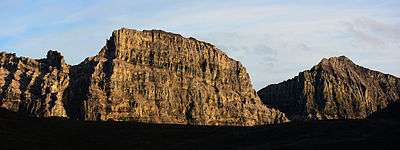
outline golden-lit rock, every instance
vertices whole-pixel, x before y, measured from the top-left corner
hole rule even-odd
[[[86,59],[83,63],[73,67],[71,100],[77,101],[75,106],[71,106],[78,115],[77,119],[92,120],[132,120],[141,122],[160,123],[183,124],[218,125],[253,125],[285,122],[287,120],[281,112],[268,108],[262,104],[251,84],[249,76],[243,66],[237,61],[230,58],[220,50],[211,44],[199,41],[193,38],[185,38],[179,35],[158,30],[144,31],[138,31],[124,28],[113,32],[112,37],[108,40],[106,45],[97,56]]]
[[[185,38],[180,35],[157,30],[139,31],[124,28],[115,31],[97,56],[88,58],[78,65],[72,66],[65,65],[62,56],[50,51],[47,59],[37,60],[13,57],[1,57],[2,61],[0,76],[2,89],[1,93],[8,97],[1,98],[1,106],[15,111],[27,112],[37,116],[66,116],[73,119],[84,120],[100,120],[133,121],[153,123],[212,125],[224,125],[247,126],[264,124],[279,123],[288,121],[284,114],[274,109],[267,108],[261,101],[253,88],[248,74],[240,62],[230,58],[220,50],[211,44],[191,38]],[[32,78],[26,79],[25,75],[20,74],[32,74]],[[13,69],[18,63],[23,69]]]
[[[47,117],[54,116],[67,117],[66,111],[64,105],[65,100],[63,96],[64,90],[68,87],[69,81],[69,66],[65,64],[63,57],[57,51],[48,51],[47,58],[38,60],[20,57],[16,57],[15,54],[0,53],[0,101],[1,107],[6,108],[10,110],[28,114],[39,117]]]

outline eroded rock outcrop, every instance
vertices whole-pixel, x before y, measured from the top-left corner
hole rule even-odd
[[[67,87],[69,83],[69,66],[65,64],[63,57],[61,54],[55,51],[49,51],[46,59],[33,59],[18,57],[14,54],[0,53],[0,106],[13,111],[24,113],[39,117],[47,117],[54,116],[67,117],[64,105],[65,100],[64,97],[64,91]]]
[[[310,70],[299,73],[299,75],[282,83],[270,85],[258,91],[258,94],[265,104],[278,109],[285,113],[292,120],[301,120],[348,119],[358,119],[365,118],[372,113],[385,108],[389,105],[399,100],[400,90],[400,79],[394,76],[367,69],[355,64],[348,58],[343,56],[324,59]]]
[[[4,80],[2,93],[9,96],[1,98],[2,107],[9,108],[15,111],[28,109],[31,114],[47,116],[66,116],[70,118],[82,120],[115,120],[119,121],[128,120],[141,122],[156,123],[213,125],[254,125],[284,122],[288,121],[284,114],[274,109],[267,108],[261,101],[252,87],[249,76],[242,64],[230,58],[220,50],[211,44],[199,41],[193,38],[185,38],[179,35],[158,30],[138,31],[124,28],[114,32],[97,56],[88,58],[77,66],[66,66],[59,56],[50,51],[47,59],[39,60],[26,59],[27,62],[19,63],[25,58],[4,58],[1,68],[5,72],[0,77]],[[22,85],[14,72],[21,70],[13,67],[6,67],[15,63],[23,64],[28,72],[32,70],[30,74],[38,74],[38,83],[29,80],[26,85],[33,82],[31,86]],[[36,92],[32,95],[21,97],[21,92],[26,88]],[[31,105],[22,105],[22,102],[34,103],[35,112],[29,109]],[[25,97],[36,97],[27,101]],[[15,81],[19,86],[12,86],[16,83],[10,84]],[[54,106],[49,104],[56,102]]]

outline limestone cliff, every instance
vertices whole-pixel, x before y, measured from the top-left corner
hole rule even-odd
[[[96,56],[88,58],[78,65],[70,67],[61,62],[50,51],[47,59],[36,60],[14,57],[10,58],[6,57],[2,58],[2,65],[0,69],[4,70],[0,77],[3,81],[1,94],[8,97],[1,97],[2,107],[8,108],[17,111],[28,109],[29,113],[39,116],[66,116],[70,118],[82,120],[112,120],[121,121],[128,120],[141,122],[156,123],[209,125],[245,125],[243,126],[284,122],[288,121],[284,114],[274,109],[267,108],[261,101],[252,87],[249,76],[242,64],[230,58],[220,50],[211,44],[199,41],[193,38],[185,38],[180,35],[157,30],[139,31],[124,28],[113,32],[106,44]],[[38,74],[37,82],[31,81],[21,84],[18,71]],[[21,91],[26,91],[25,87],[36,93],[28,92],[29,96],[21,97]],[[21,64],[28,67],[21,69],[13,69],[15,64]],[[32,105],[34,103],[34,111],[30,110]]]
[[[343,56],[324,59],[310,70],[299,73],[299,75],[282,83],[270,85],[258,91],[258,94],[265,104],[269,105],[282,111],[292,120],[306,120],[310,119],[314,120],[335,119],[359,119],[364,118],[376,111],[383,109],[394,102],[399,101],[400,89],[400,79],[394,76],[367,69],[355,64],[348,58]]]

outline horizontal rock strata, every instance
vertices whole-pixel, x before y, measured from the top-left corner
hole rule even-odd
[[[284,114],[274,109],[267,108],[261,101],[252,87],[249,76],[242,64],[230,58],[220,50],[211,44],[199,41],[193,38],[185,38],[179,35],[158,30],[140,31],[124,28],[113,32],[106,44],[96,56],[88,58],[80,64],[73,66],[69,66],[64,63],[62,56],[57,53],[50,51],[46,59],[37,60],[17,57],[13,55],[2,53],[1,58],[0,74],[1,86],[1,107],[38,116],[63,116],[80,120],[99,120],[134,121],[152,123],[211,125],[235,125],[246,126],[284,122],[288,121]]]

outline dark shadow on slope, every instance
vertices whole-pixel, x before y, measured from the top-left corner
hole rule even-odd
[[[73,66],[71,67],[69,76],[70,80],[68,87],[65,90],[63,96],[64,94],[63,100],[64,98],[64,106],[66,106],[66,112],[68,117],[75,120],[84,120],[85,115],[84,112],[84,100],[86,100],[88,95],[90,83],[91,81],[91,77],[94,72],[95,68],[94,68],[97,64],[97,62],[92,61],[86,60],[79,65]]]
[[[399,121],[400,119],[400,102],[398,101],[392,104],[391,104],[385,108],[376,112],[375,112],[368,117],[368,119],[373,120],[394,120]]]
[[[110,97],[111,91],[111,76],[113,73],[113,61],[116,57],[115,52],[115,42],[111,39],[110,39],[100,53],[104,52],[104,55],[99,55],[95,57],[87,58],[86,60],[79,64],[71,67],[69,76],[70,82],[67,88],[64,93],[64,99],[65,101],[64,106],[66,106],[67,116],[75,120],[95,119],[99,119],[100,114],[85,114],[85,108],[84,102],[90,98],[90,85],[93,85],[93,75],[99,63],[104,63],[102,70],[105,76],[101,81],[98,81],[97,85],[105,92],[107,97]],[[99,57],[104,57],[107,61],[101,61]],[[92,118],[85,118],[89,116],[92,116]]]

